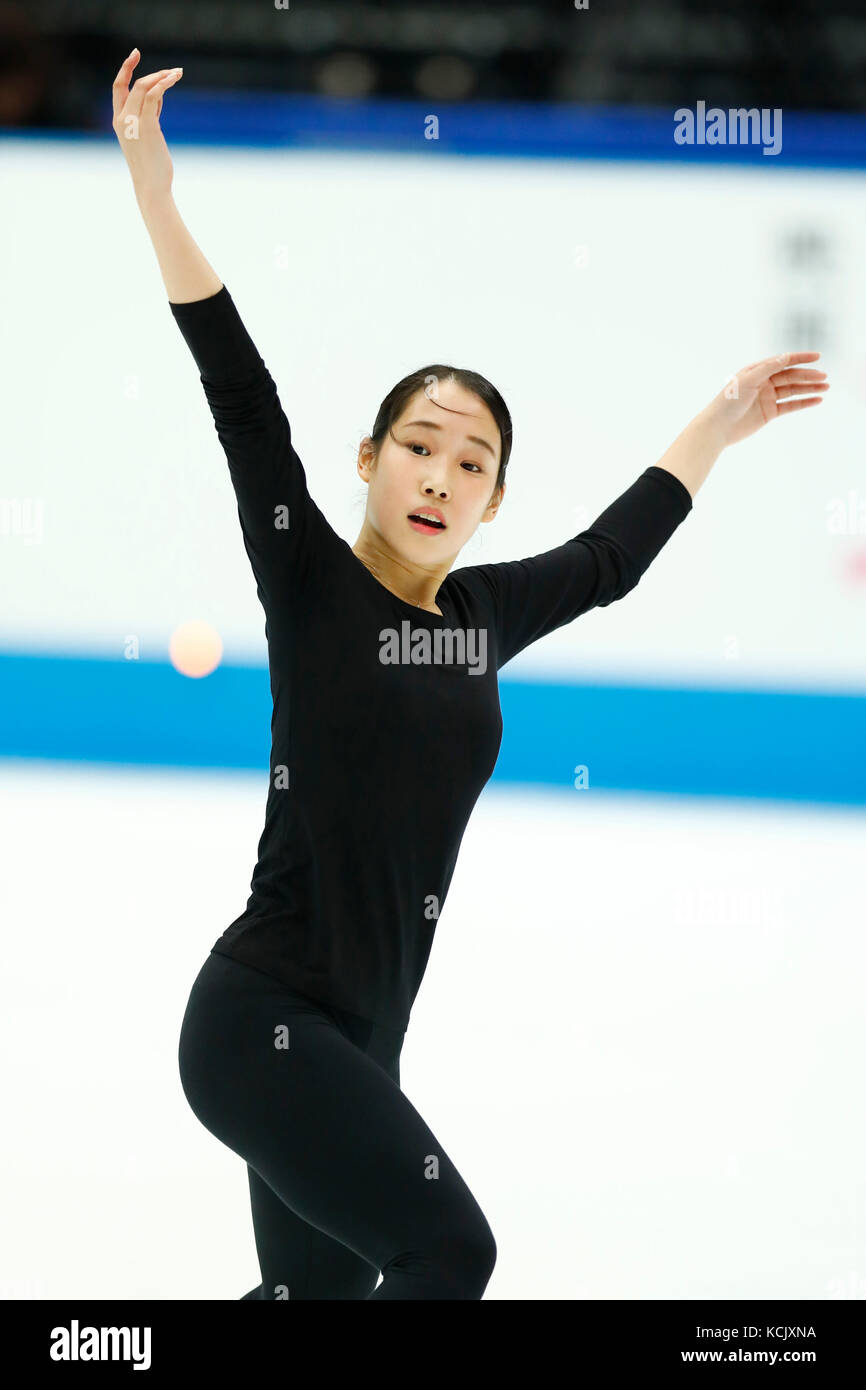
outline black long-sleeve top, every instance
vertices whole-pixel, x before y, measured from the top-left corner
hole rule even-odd
[[[435,596],[441,616],[398,598],[376,579],[314,503],[273,381],[224,286],[208,299],[169,306],[197,366],[236,494],[241,529],[264,612],[272,699],[270,775],[264,826],[246,908],[224,931],[211,950],[251,965],[309,996],[391,1028],[405,1030],[424,973],[468,818],[497,761],[502,733],[497,671],[524,648],[596,606],[606,606],[629,593],[693,506],[688,489],[670,472],[651,465],[583,532],[548,551],[517,561],[466,566],[449,572]]]

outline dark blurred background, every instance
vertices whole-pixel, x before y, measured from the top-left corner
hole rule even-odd
[[[378,97],[445,102],[522,101],[671,107],[691,104],[698,96],[715,105],[855,112],[866,111],[866,0],[787,1],[753,0],[592,0],[588,9],[577,9],[572,0],[536,0],[532,3],[382,0],[378,3],[293,0],[283,9],[266,0],[40,0],[37,7],[0,0],[0,127],[109,129],[111,115],[105,84],[134,45],[142,51],[138,74],[176,65],[190,67],[187,85],[218,91],[265,91],[351,98]]]

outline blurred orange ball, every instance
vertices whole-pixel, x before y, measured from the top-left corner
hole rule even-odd
[[[170,637],[169,650],[171,662],[180,673],[189,677],[198,678],[208,675],[218,666],[222,656],[223,646],[219,633],[210,624],[199,621],[190,621],[179,626]]]

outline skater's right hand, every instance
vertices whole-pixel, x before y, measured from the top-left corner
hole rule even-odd
[[[159,124],[163,93],[180,78],[183,69],[166,69],[138,78],[130,91],[128,85],[132,73],[140,58],[139,50],[134,49],[120,68],[112,87],[113,109],[113,126],[130,169],[137,197],[150,197],[171,192],[173,173],[172,161]]]

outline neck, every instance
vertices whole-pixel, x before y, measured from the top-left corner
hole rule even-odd
[[[353,552],[380,582],[399,598],[420,608],[438,613],[436,595],[447,571],[435,575],[414,569],[382,550],[380,546],[366,540],[362,534],[352,548]]]

